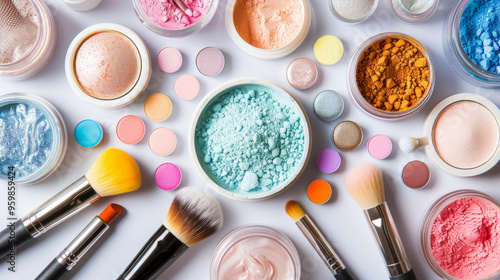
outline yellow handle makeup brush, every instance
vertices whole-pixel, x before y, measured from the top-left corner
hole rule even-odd
[[[345,185],[348,192],[352,197],[364,211],[387,265],[391,279],[396,280],[415,280],[417,279],[411,266],[404,250],[403,245],[385,199],[383,180],[381,171],[375,164],[369,163],[364,163],[353,167],[348,171],[345,177]]]
[[[85,175],[67,187],[23,218],[11,223],[11,225],[0,233],[0,258],[4,256],[9,252],[22,246],[38,237],[88,206],[102,197],[110,196],[133,191],[139,188],[141,184],[141,176],[139,168],[134,159],[128,153],[116,148],[110,148],[105,151],[93,164]]]

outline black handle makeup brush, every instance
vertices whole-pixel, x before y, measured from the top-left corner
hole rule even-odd
[[[171,205],[164,223],[151,237],[117,280],[143,280],[156,279],[191,246],[203,240],[213,234],[222,226],[223,218],[222,210],[217,200],[209,192],[193,187],[184,187],[178,192]]]
[[[90,205],[102,197],[110,196],[133,191],[139,188],[141,184],[141,176],[139,168],[134,159],[128,153],[116,148],[110,148],[105,151],[93,164],[86,174],[24,217],[8,227],[0,233],[0,258],[6,255],[7,253],[20,247],[40,236]]]
[[[353,167],[348,171],[345,177],[345,186],[348,192],[352,197],[364,211],[380,249],[386,262],[389,273],[392,280],[417,280],[416,276],[411,266],[404,250],[403,245],[385,199],[383,180],[381,171],[375,164],[365,163]]]

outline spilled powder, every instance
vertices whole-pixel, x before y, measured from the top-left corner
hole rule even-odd
[[[235,27],[238,33],[246,42],[255,47],[262,49],[277,49],[285,46],[296,38],[302,26],[302,22],[304,17],[304,9],[299,0],[236,0],[233,15],[233,19]]]
[[[173,30],[177,30],[187,28],[200,20],[207,11],[210,6],[211,0],[183,0],[191,12],[193,15],[187,15],[171,0],[140,0],[141,6],[145,14],[156,24],[166,29]]]
[[[455,200],[443,209],[436,218],[432,227],[431,234],[431,246],[433,255],[438,265],[451,276],[463,280],[476,280],[488,278],[500,270],[500,209],[492,203],[484,199],[467,197]]]
[[[12,63],[17,61],[29,54],[35,44],[39,29],[39,17],[32,3],[27,0],[0,0],[0,63]]]

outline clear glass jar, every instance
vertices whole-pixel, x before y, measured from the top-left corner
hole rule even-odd
[[[185,28],[179,29],[168,29],[160,26],[151,19],[144,11],[141,5],[141,0],[131,0],[132,6],[138,18],[147,28],[155,33],[166,37],[181,38],[192,34],[200,30],[208,24],[212,19],[216,11],[218,6],[219,0],[210,0],[210,5],[205,14],[195,23]]]
[[[434,0],[430,7],[424,11],[420,13],[413,13],[409,11],[403,5],[401,0],[391,0],[392,8],[396,16],[400,19],[407,22],[412,23],[418,23],[423,22],[427,20],[434,14],[437,9],[439,5],[439,0]]]
[[[225,22],[227,31],[233,42],[242,50],[248,54],[261,59],[269,60],[282,58],[290,54],[298,48],[304,40],[309,30],[311,19],[311,10],[308,0],[299,0],[302,6],[304,13],[302,19],[301,27],[296,37],[287,44],[277,49],[264,49],[256,47],[246,42],[239,34],[235,26],[233,17],[235,5],[237,0],[228,0],[225,13]]]
[[[335,17],[344,22],[351,24],[355,24],[360,23],[369,18],[374,12],[378,6],[379,2],[379,0],[374,0],[374,3],[370,11],[363,16],[358,18],[348,18],[341,15],[335,8],[333,2],[336,0],[329,0],[330,8]]]
[[[382,33],[369,38],[358,47],[352,57],[349,65],[347,81],[350,95],[357,107],[370,116],[378,119],[387,120],[399,120],[408,117],[422,109],[432,95],[435,84],[435,73],[433,61],[428,51],[414,38],[402,33],[389,33]],[[423,94],[424,96],[417,104],[407,110],[398,112],[386,112],[375,107],[365,100],[358,87],[356,75],[358,63],[363,52],[373,44],[377,42],[383,41],[388,38],[395,39],[402,39],[412,44],[423,54],[426,59],[430,74],[429,84]]]
[[[449,193],[436,200],[428,209],[420,223],[419,234],[419,245],[422,256],[434,272],[443,279],[450,280],[460,280],[453,277],[447,273],[439,266],[434,257],[431,246],[431,233],[434,222],[436,218],[441,212],[446,207],[451,203],[459,199],[466,198],[480,198],[492,203],[500,209],[500,204],[491,197],[484,193],[474,190],[467,189],[465,190],[460,190]],[[497,273],[481,280],[489,280],[496,279],[500,274],[500,270]]]
[[[500,87],[500,74],[488,71],[475,64],[467,55],[462,47],[460,35],[460,23],[463,12],[470,0],[461,0],[450,13],[443,26],[443,47],[445,56],[450,66],[456,74],[468,82],[481,87]]]
[[[37,38],[31,50],[23,57],[13,62],[7,63],[0,63],[0,78],[1,78],[11,81],[17,81],[29,78],[40,72],[50,61],[54,52],[57,40],[57,35],[56,26],[49,9],[43,0],[29,0],[38,16],[39,22]]]
[[[245,225],[247,226],[242,226],[235,229],[222,238],[222,239],[218,244],[212,256],[210,271],[210,280],[219,280],[219,271],[226,253],[236,244],[242,241],[254,238],[260,238],[265,239],[279,247],[286,252],[286,257],[292,261],[293,272],[289,272],[293,275],[285,279],[290,280],[300,280],[301,272],[300,258],[296,249],[293,243],[286,235],[279,231],[270,227],[258,225]]]
[[[67,149],[67,133],[64,121],[61,115],[55,107],[48,101],[38,96],[19,93],[11,93],[0,96],[0,107],[7,106],[13,104],[26,104],[34,107],[43,113],[47,120],[52,130],[53,141],[51,150],[44,164],[37,170],[32,173],[22,177],[17,177],[13,180],[17,183],[33,184],[41,181],[53,173],[59,166],[63,160]],[[8,182],[8,176],[0,175],[0,182]]]

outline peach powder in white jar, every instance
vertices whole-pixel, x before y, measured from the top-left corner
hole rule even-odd
[[[495,117],[487,108],[480,104],[473,101],[460,101],[451,104],[444,109],[436,120],[433,130],[433,141],[437,152],[442,159],[448,164],[457,168],[468,169],[475,168],[485,163],[491,158],[498,148],[499,138],[499,125]]]

